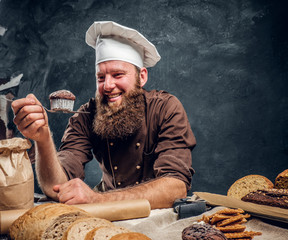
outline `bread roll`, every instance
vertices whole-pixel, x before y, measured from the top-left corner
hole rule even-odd
[[[150,238],[145,235],[141,233],[134,232],[131,232],[127,233],[121,233],[114,236],[109,240],[151,240]]]
[[[79,240],[83,239],[84,240],[87,233],[93,229],[103,226],[114,226],[113,223],[107,220],[99,218],[95,218],[91,217],[89,218],[81,218],[72,223],[66,230],[63,236],[62,240]]]
[[[275,188],[280,189],[288,189],[288,169],[285,170],[279,174],[278,175],[275,180]]]
[[[123,227],[113,226],[109,226],[111,227],[99,227],[94,229],[87,233],[85,240],[109,240],[114,236],[120,233],[125,233],[130,232],[129,230]]]
[[[270,189],[274,187],[274,184],[267,178],[263,176],[259,175],[248,175],[246,176],[241,178],[234,182],[228,190],[227,195],[227,196],[235,198],[240,199],[249,193],[254,191],[266,189]]]
[[[72,222],[81,217],[86,217],[90,216],[87,212],[79,208],[59,203],[45,203],[37,206],[29,210],[13,222],[9,229],[9,232],[11,239],[16,240],[49,239],[61,239],[64,231],[69,225]]]

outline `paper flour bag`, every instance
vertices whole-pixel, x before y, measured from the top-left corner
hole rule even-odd
[[[34,203],[34,179],[33,172],[29,157],[27,151],[27,149],[31,148],[31,143],[29,140],[20,138],[14,138],[10,139],[0,140],[0,210],[20,209],[33,207]]]

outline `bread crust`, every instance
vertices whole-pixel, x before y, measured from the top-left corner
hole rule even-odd
[[[274,187],[274,185],[269,179],[264,176],[260,175],[255,175],[251,174],[253,175],[248,175],[241,178],[234,182],[230,187],[227,192],[227,196],[235,198],[240,199],[249,193],[258,190],[266,189],[270,189]]]
[[[280,189],[288,189],[288,169],[284,170],[283,172],[279,173],[275,180],[275,188]]]

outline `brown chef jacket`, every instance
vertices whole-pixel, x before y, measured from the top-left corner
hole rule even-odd
[[[185,111],[181,103],[175,96],[163,91],[148,91],[144,90],[146,109],[145,118],[141,127],[136,134],[124,140],[101,140],[92,130],[92,124],[96,109],[95,104],[95,99],[90,99],[90,101],[80,107],[80,111],[87,111],[91,114],[76,114],[71,117],[62,139],[62,143],[58,155],[64,169],[69,179],[78,177],[84,180],[84,165],[93,159],[92,152],[99,162],[103,173],[102,179],[106,190],[135,185],[156,178],[167,176],[176,178],[184,181],[188,190],[190,188],[193,173],[191,151],[196,143],[195,138],[193,134]]]

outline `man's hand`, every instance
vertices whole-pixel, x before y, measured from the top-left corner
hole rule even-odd
[[[35,141],[45,141],[49,132],[48,119],[46,112],[39,101],[33,94],[29,94],[26,98],[24,98],[13,101],[11,105],[15,115],[14,122],[18,129],[22,134],[23,136],[31,139]]]
[[[55,185],[53,188],[54,191],[57,192],[57,195],[59,202],[69,204],[81,204],[97,202],[97,195],[99,199],[98,201],[100,202],[101,196],[102,195],[95,192],[87,185],[81,180],[79,178],[75,178],[63,184],[59,185]]]

